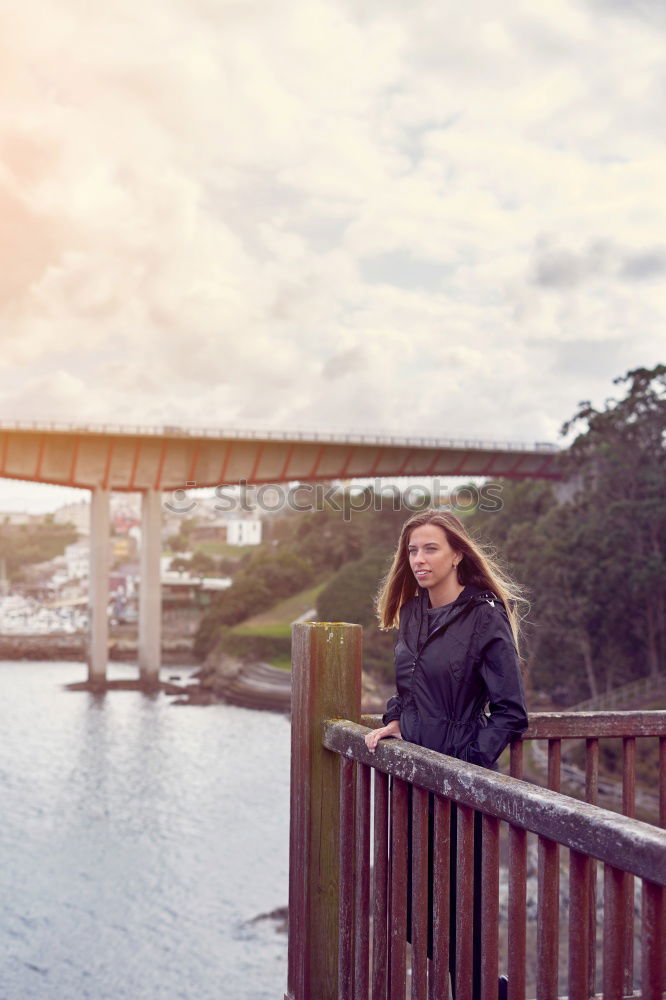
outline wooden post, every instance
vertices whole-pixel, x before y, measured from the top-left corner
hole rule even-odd
[[[340,756],[322,747],[322,724],[326,719],[339,718],[360,722],[362,643],[362,626],[343,623],[297,623],[292,628],[292,691],[288,989],[285,1000],[338,1000],[339,832]]]

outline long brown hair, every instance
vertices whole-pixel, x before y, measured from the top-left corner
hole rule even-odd
[[[498,564],[494,555],[471,537],[458,517],[451,512],[434,509],[429,509],[412,515],[403,525],[392,565],[381,584],[376,604],[380,628],[387,630],[398,626],[400,607],[418,592],[418,586],[409,563],[408,546],[411,533],[415,528],[431,523],[442,528],[452,549],[461,555],[457,568],[458,583],[463,586],[470,584],[492,591],[505,607],[517,648],[520,636],[520,618],[517,608],[518,604],[529,605],[518,586]]]

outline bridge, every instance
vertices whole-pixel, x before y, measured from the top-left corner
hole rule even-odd
[[[139,653],[140,679],[147,684],[157,684],[160,661],[161,637],[160,569],[162,492],[181,489],[240,484],[273,484],[359,478],[439,477],[487,477],[560,479],[559,450],[554,444],[304,432],[248,431],[164,426],[160,427],[0,421],[0,477],[91,490],[89,599],[91,620],[88,662],[88,681],[102,683],[106,676],[108,641],[108,539],[110,532],[110,495],[113,490],[142,493],[142,540],[140,562]]]

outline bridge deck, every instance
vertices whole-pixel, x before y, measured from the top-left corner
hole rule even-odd
[[[33,424],[0,422],[0,477],[90,489],[99,488],[117,491],[170,490],[187,486],[207,487],[244,482],[257,484],[375,477],[492,476],[514,478],[560,479],[559,450],[555,445],[386,436],[238,431],[167,427],[159,428],[55,424],[44,426]]]

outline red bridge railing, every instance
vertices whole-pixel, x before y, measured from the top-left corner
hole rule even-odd
[[[655,807],[663,827],[666,813],[666,712],[543,714],[532,716],[530,730],[511,749],[509,774],[492,772],[401,741],[383,741],[373,756],[365,748],[364,735],[378,717],[360,717],[361,631],[359,625],[306,623],[294,626],[293,646],[289,968],[287,1000],[431,1000],[455,995],[455,1000],[496,1000],[505,993],[509,1000],[572,998],[640,996],[652,1000],[663,998],[665,962],[666,831],[636,818],[636,740],[653,739]],[[622,738],[622,815],[599,807],[599,739]],[[569,764],[562,766],[562,740],[585,739],[585,758],[579,769],[586,801],[560,792],[562,777],[575,783]],[[530,750],[546,740],[547,788],[521,780],[526,749],[530,770],[537,765]],[[603,865],[603,891],[597,894],[596,869]],[[640,888],[640,910],[636,921],[634,883]],[[536,881],[536,900],[527,890]]]

